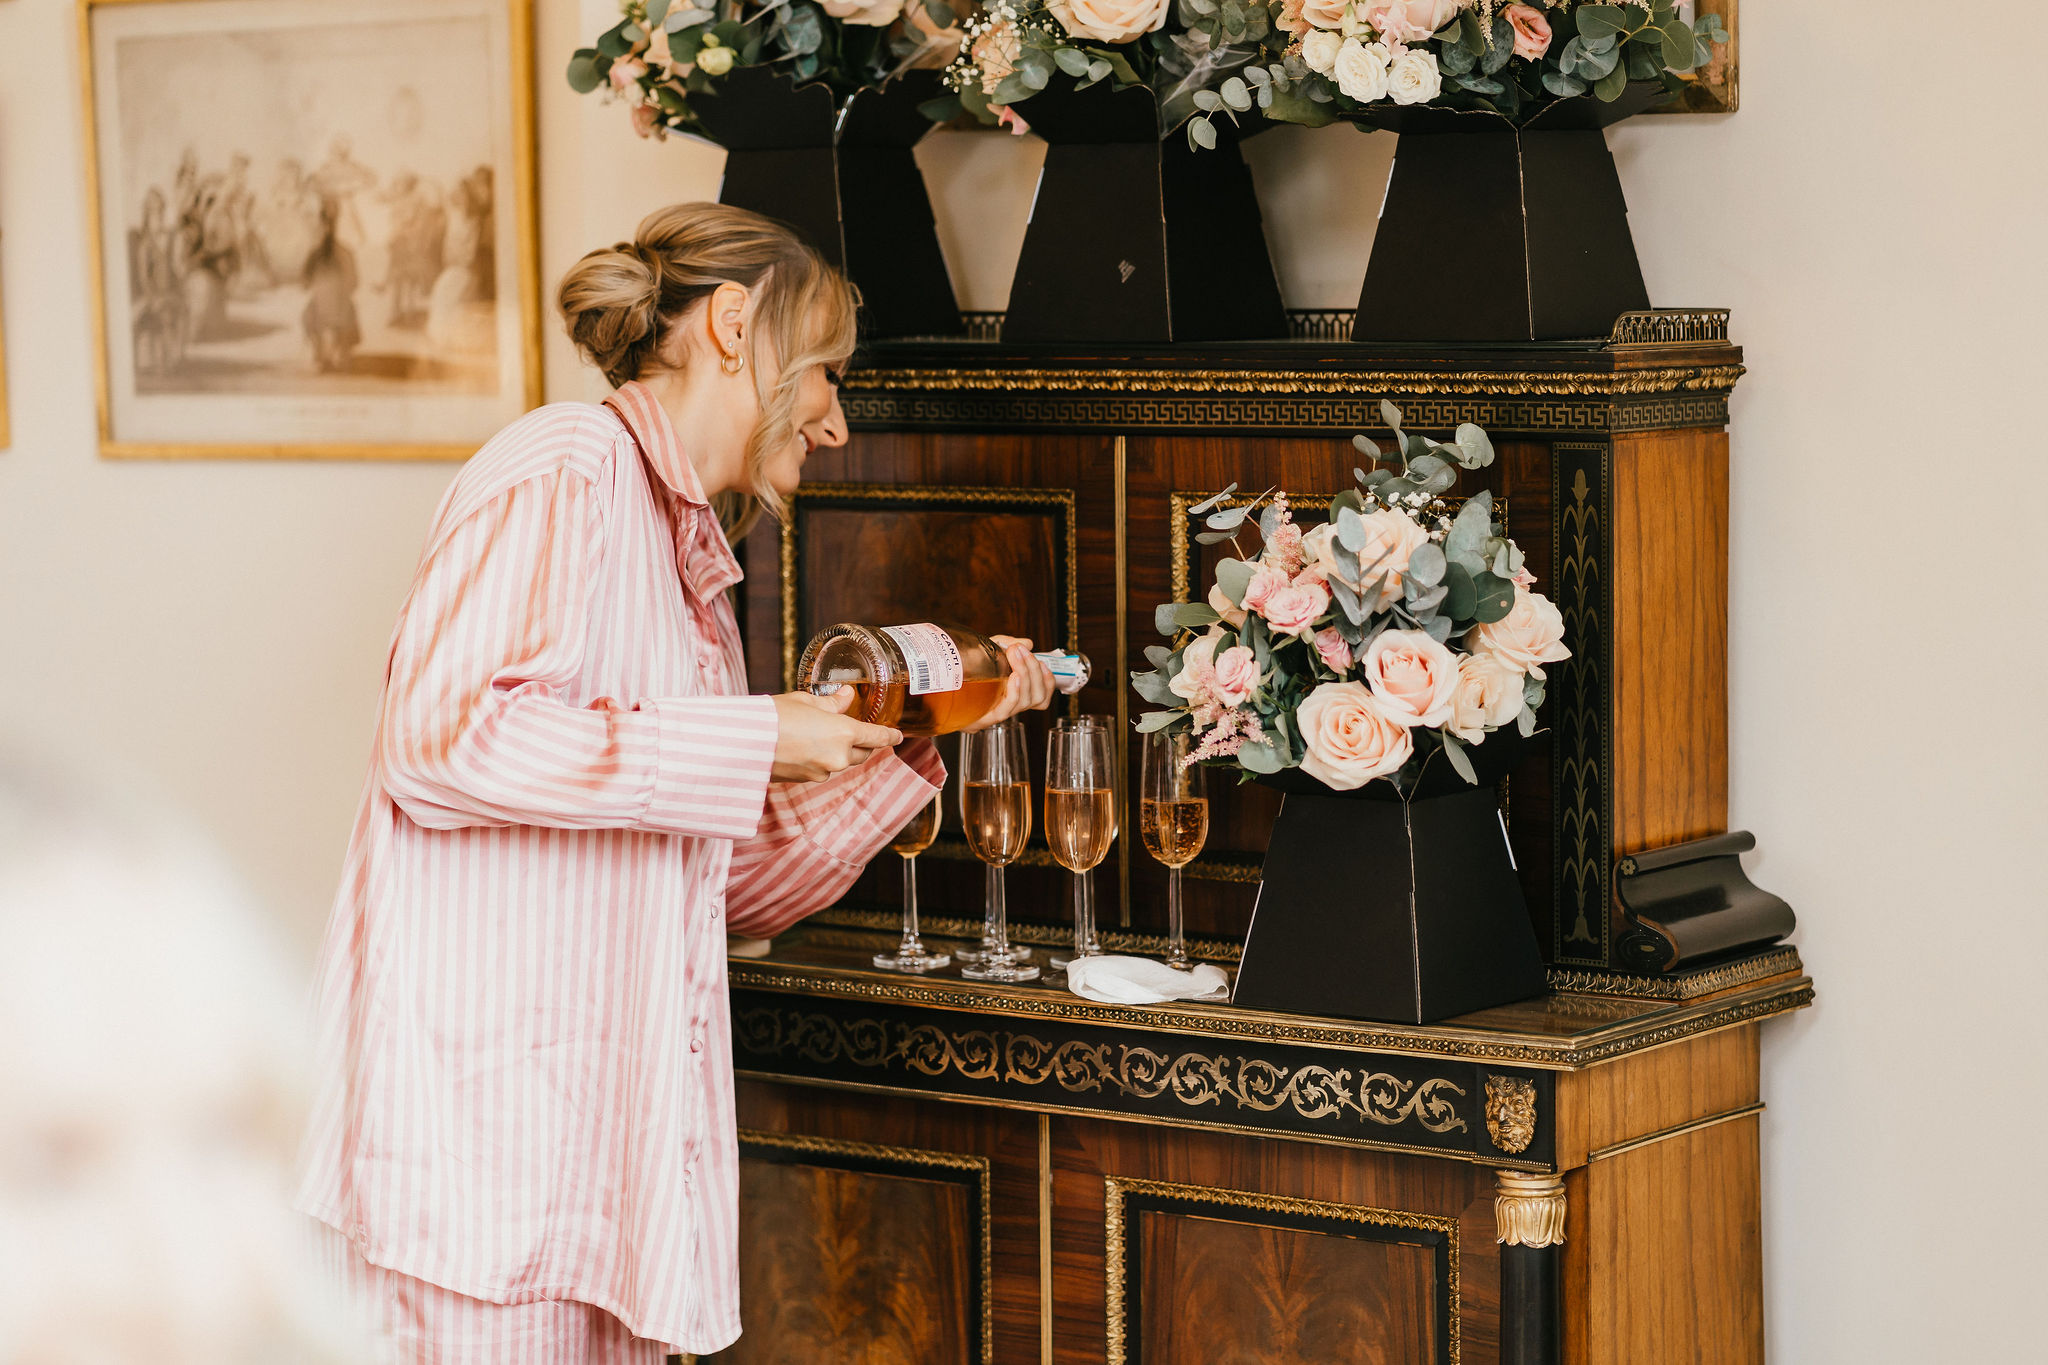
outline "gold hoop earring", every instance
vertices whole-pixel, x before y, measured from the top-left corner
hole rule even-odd
[[[738,351],[725,353],[721,361],[721,368],[726,375],[736,375],[740,373],[746,364],[744,358]]]

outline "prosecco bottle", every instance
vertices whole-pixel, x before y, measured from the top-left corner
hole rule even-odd
[[[984,636],[952,626],[924,623],[876,627],[844,623],[825,628],[808,643],[797,668],[798,685],[823,695],[842,685],[853,688],[857,698],[847,714],[870,723],[892,726],[909,735],[934,736],[971,727],[999,705],[1010,670],[1002,648]],[[1077,692],[1090,678],[1090,664],[1085,655],[1048,650],[1035,655],[1051,669],[1059,692]]]

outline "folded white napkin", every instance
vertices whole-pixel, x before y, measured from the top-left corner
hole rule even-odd
[[[1228,980],[1223,970],[1210,964],[1197,964],[1189,971],[1180,971],[1155,960],[1126,956],[1105,955],[1075,959],[1066,966],[1068,989],[1085,998],[1108,1003],[1141,1004],[1180,1000],[1220,1000],[1228,997]]]

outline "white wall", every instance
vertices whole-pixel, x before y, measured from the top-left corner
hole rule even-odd
[[[2040,228],[2048,203],[2028,81],[1990,61],[1994,16],[1973,15],[1965,62],[1825,60],[1852,32],[1924,35],[1925,4],[1864,0],[1850,29],[1832,6],[1780,4],[1744,8],[1743,112],[1730,118],[1636,120],[1613,135],[1654,299],[1731,308],[1752,369],[1733,400],[1733,820],[1761,837],[1754,874],[1795,903],[1820,1005],[1766,1029],[1766,1239],[1771,1356],[1787,1364],[2036,1358],[2039,1335],[2027,1320],[2048,1209],[2034,1135],[2045,1124],[2040,989],[2048,907],[2037,877],[2048,677],[2040,524],[2048,514],[2048,447],[2038,410],[2048,283]],[[0,248],[15,438],[0,475],[0,723],[134,761],[215,835],[303,944],[318,933],[358,787],[385,638],[446,466],[102,462],[95,456],[74,17],[68,0],[0,2]],[[607,21],[604,0],[543,0],[540,36],[544,269],[550,281],[582,250],[623,237],[646,208],[715,191],[718,152],[632,141],[617,110],[572,98],[556,76],[568,50]],[[1391,139],[1281,131],[1251,144],[1285,288],[1298,306],[1354,302]],[[922,150],[967,306],[1001,307],[1040,152],[1034,139],[941,134]],[[590,392],[563,341],[548,354],[552,396]],[[1968,98],[1913,87],[1918,70],[1968,72]]]

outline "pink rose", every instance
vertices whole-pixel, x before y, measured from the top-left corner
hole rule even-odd
[[[654,106],[643,103],[635,106],[631,112],[631,125],[635,133],[642,138],[654,137],[659,129],[659,112]]]
[[[1387,41],[1402,44],[1425,41],[1430,38],[1447,23],[1464,7],[1460,0],[1367,0],[1359,8],[1359,16]]]
[[[1008,127],[1014,136],[1021,136],[1029,132],[1029,124],[1010,106],[1000,106],[998,110],[998,126]]]
[[[1490,651],[1464,655],[1459,661],[1459,677],[1451,699],[1452,713],[1444,728],[1469,744],[1481,742],[1489,729],[1503,726],[1515,720],[1523,706],[1523,672]]]
[[[1146,33],[1159,31],[1165,25],[1171,0],[1048,0],[1047,7],[1072,37],[1115,44],[1131,42]]]
[[[1259,612],[1276,633],[1294,635],[1307,639],[1313,632],[1313,624],[1329,607],[1332,595],[1321,583],[1305,578],[1269,594]]]
[[[1189,644],[1182,652],[1182,670],[1169,682],[1169,690],[1192,704],[1201,704],[1213,684],[1215,652],[1223,633],[1219,627],[1212,627],[1208,632]]]
[[[1518,588],[1513,608],[1501,621],[1475,626],[1465,636],[1466,645],[1472,652],[1493,651],[1509,664],[1541,680],[1546,677],[1542,664],[1571,658],[1571,652],[1562,642],[1564,629],[1559,610],[1542,594]]]
[[[1323,683],[1310,692],[1297,711],[1296,724],[1304,739],[1306,754],[1300,769],[1335,790],[1353,790],[1371,780],[1397,771],[1412,754],[1412,739],[1408,728],[1387,717],[1370,691],[1361,683]]]
[[[1513,3],[1506,6],[1501,12],[1512,27],[1514,35],[1513,55],[1530,61],[1539,60],[1547,53],[1552,41],[1552,31],[1545,16],[1530,4]]]
[[[1301,17],[1312,27],[1334,31],[1341,30],[1351,6],[1351,0],[1303,0],[1301,7]]]
[[[1244,594],[1243,605],[1246,610],[1263,612],[1265,605],[1272,594],[1290,585],[1290,575],[1276,568],[1262,567],[1253,574]]]
[[[647,63],[636,58],[628,57],[615,60],[609,69],[608,78],[614,90],[622,94],[637,93],[637,82],[649,72]]]
[[[1258,673],[1253,650],[1243,646],[1234,646],[1215,656],[1212,668],[1212,685],[1216,700],[1226,707],[1236,707],[1244,702],[1258,681]]]
[[[1336,673],[1341,674],[1351,666],[1353,658],[1349,644],[1334,626],[1317,632],[1313,638],[1313,643],[1324,664]]]
[[[1217,612],[1224,621],[1233,627],[1241,627],[1246,617],[1246,611],[1244,607],[1233,605],[1224,593],[1220,584],[1212,585],[1207,597],[1208,605]]]
[[[1387,717],[1404,725],[1433,727],[1444,723],[1452,714],[1451,699],[1460,677],[1457,657],[1424,631],[1384,630],[1371,642],[1360,661],[1363,677]]]

